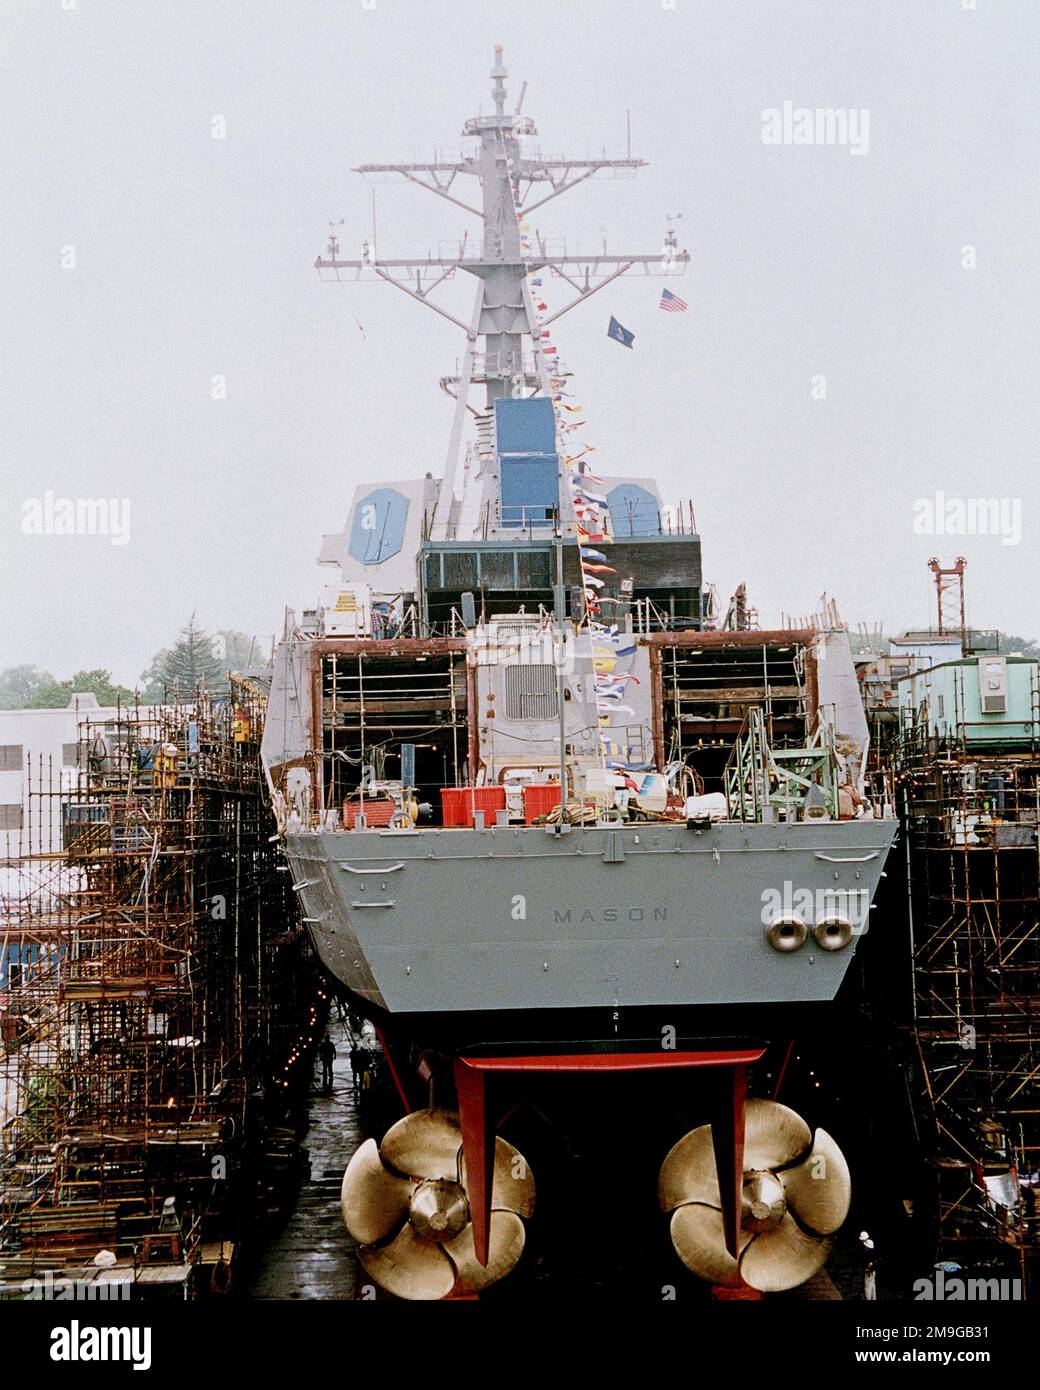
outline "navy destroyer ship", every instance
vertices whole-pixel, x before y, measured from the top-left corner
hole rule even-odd
[[[315,608],[288,615],[275,660],[262,753],[293,885],[318,955],[352,1007],[377,1024],[406,1112],[379,1144],[369,1139],[352,1158],[343,1183],[343,1214],[372,1280],[405,1299],[478,1295],[519,1262],[534,1207],[534,1176],[521,1154],[495,1132],[493,1106],[544,1075],[706,1078],[704,1118],[665,1155],[657,1192],[678,1256],[712,1287],[764,1292],[792,1287],[818,1270],[849,1207],[849,1171],[833,1139],[775,1100],[757,1096],[754,1069],[773,1040],[791,1037],[834,999],[857,948],[897,825],[889,806],[871,801],[864,782],[868,737],[847,635],[839,624],[760,629],[741,588],[722,615],[704,581],[692,504],[668,505],[644,466],[619,472],[606,445],[592,449],[555,323],[622,275],[681,276],[689,262],[670,221],[659,254],[555,254],[531,216],[588,178],[633,172],[642,160],[543,158],[532,119],[508,104],[502,53],[496,49],[490,111],[465,122],[459,160],[361,167],[361,173],[400,177],[467,211],[481,229],[453,258],[380,259],[373,243],[348,260],[333,234],[316,267],[327,280],[384,279],[459,327],[464,354],[440,385],[455,402],[445,467],[407,481],[386,475],[357,484],[343,531],[324,537],[319,560],[330,573]],[[472,315],[458,318],[432,295],[461,271],[476,281]],[[639,459],[634,440],[617,453]]]

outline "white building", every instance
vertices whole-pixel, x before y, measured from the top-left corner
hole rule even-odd
[[[84,751],[80,743],[80,721],[117,721],[118,709],[100,707],[94,693],[76,693],[65,708],[0,710],[0,861],[8,868],[14,868],[31,847],[34,851],[53,851],[62,849],[61,814],[58,797],[49,800],[49,814],[40,815],[45,803],[35,797],[30,807],[29,789],[74,790]]]

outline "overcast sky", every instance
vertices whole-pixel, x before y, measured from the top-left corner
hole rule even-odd
[[[560,321],[554,340],[572,370],[602,471],[656,474],[665,498],[693,498],[706,570],[724,598],[744,579],[764,622],[810,611],[825,589],[849,618],[897,627],[931,618],[928,557],[966,555],[970,621],[1040,636],[1038,527],[1040,7],[1026,0],[753,0],[481,0],[120,0],[10,0],[0,13],[2,348],[2,667],[34,661],[61,676],[100,664],[130,684],[194,609],[201,625],[275,633],[285,604],[310,607],[326,574],[314,565],[322,533],[340,528],[356,480],[441,473],[452,411],[438,384],[462,350],[457,330],[385,285],[322,284],[312,265],[335,219],[344,254],[357,254],[372,225],[372,191],[351,166],[456,154],[463,120],[489,108],[493,43],[503,42],[513,100],[523,80],[545,154],[625,153],[625,110],[631,110],[633,152],[650,162],[634,179],[591,181],[533,215],[536,228],[573,246],[659,251],[666,213],[675,215],[692,263],[673,287],[691,306],[685,315],[658,312],[659,280],[619,281]],[[375,185],[381,256],[452,246],[473,218],[421,190]],[[26,502],[53,497],[129,499],[130,539],[24,534]],[[914,534],[914,503],[936,495],[1017,502],[1021,536]],[[868,111],[867,146],[764,144],[762,113],[784,106]],[[611,313],[637,335],[631,352],[605,337]],[[473,287],[460,276],[442,302],[469,312]],[[215,376],[226,378],[226,399],[211,398]]]

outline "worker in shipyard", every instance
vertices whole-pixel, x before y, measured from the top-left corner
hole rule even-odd
[[[180,754],[176,743],[166,742],[160,744],[154,759],[153,785],[156,779],[160,788],[171,788],[177,785],[177,767]]]
[[[331,1093],[333,1084],[333,1063],[338,1053],[330,1036],[326,1033],[319,1047],[319,1054],[322,1065],[322,1088],[325,1093]]]

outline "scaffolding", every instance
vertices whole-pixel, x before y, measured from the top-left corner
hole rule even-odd
[[[410,745],[413,759],[412,788],[421,800],[438,801],[440,788],[460,785],[470,748],[469,726],[470,686],[464,643],[457,639],[429,639],[414,643],[354,643],[358,651],[324,653],[321,658],[321,725],[323,733],[322,824],[352,827],[355,814],[374,815],[388,784],[400,785],[403,774],[402,745]]]
[[[914,1030],[925,1090],[925,1110],[931,1120],[928,1158],[934,1175],[940,1254],[967,1264],[1005,1265],[1029,1290],[1040,1240],[1040,1106],[1037,1087],[1040,1061],[1040,753],[1035,737],[1025,736],[1015,745],[1002,744],[999,725],[989,746],[971,745],[961,729],[940,740],[912,714],[899,743],[899,774],[904,818],[914,961]]]
[[[262,1154],[284,1152],[292,1133],[279,1123],[293,1074],[324,1022],[287,877],[279,871],[258,751],[264,700],[255,687],[233,682],[229,699],[200,696],[190,705],[120,711],[118,719],[79,725],[79,770],[69,773],[38,760],[30,769],[27,820],[18,861],[19,895],[8,898],[0,933],[0,957],[6,964],[6,988],[0,991],[0,1294],[14,1291],[44,1270],[113,1270],[105,1277],[185,1297],[198,1290],[203,1276],[221,1286],[229,1276],[249,1205],[245,1194],[264,1190]]]
[[[809,628],[796,630],[668,635],[653,638],[650,655],[655,715],[655,757],[660,765],[680,758],[695,770],[698,785],[708,791],[726,791],[728,783],[727,764],[747,730],[752,711],[759,720],[763,737],[772,748],[804,746],[818,717],[815,658],[811,646],[813,634]]]

